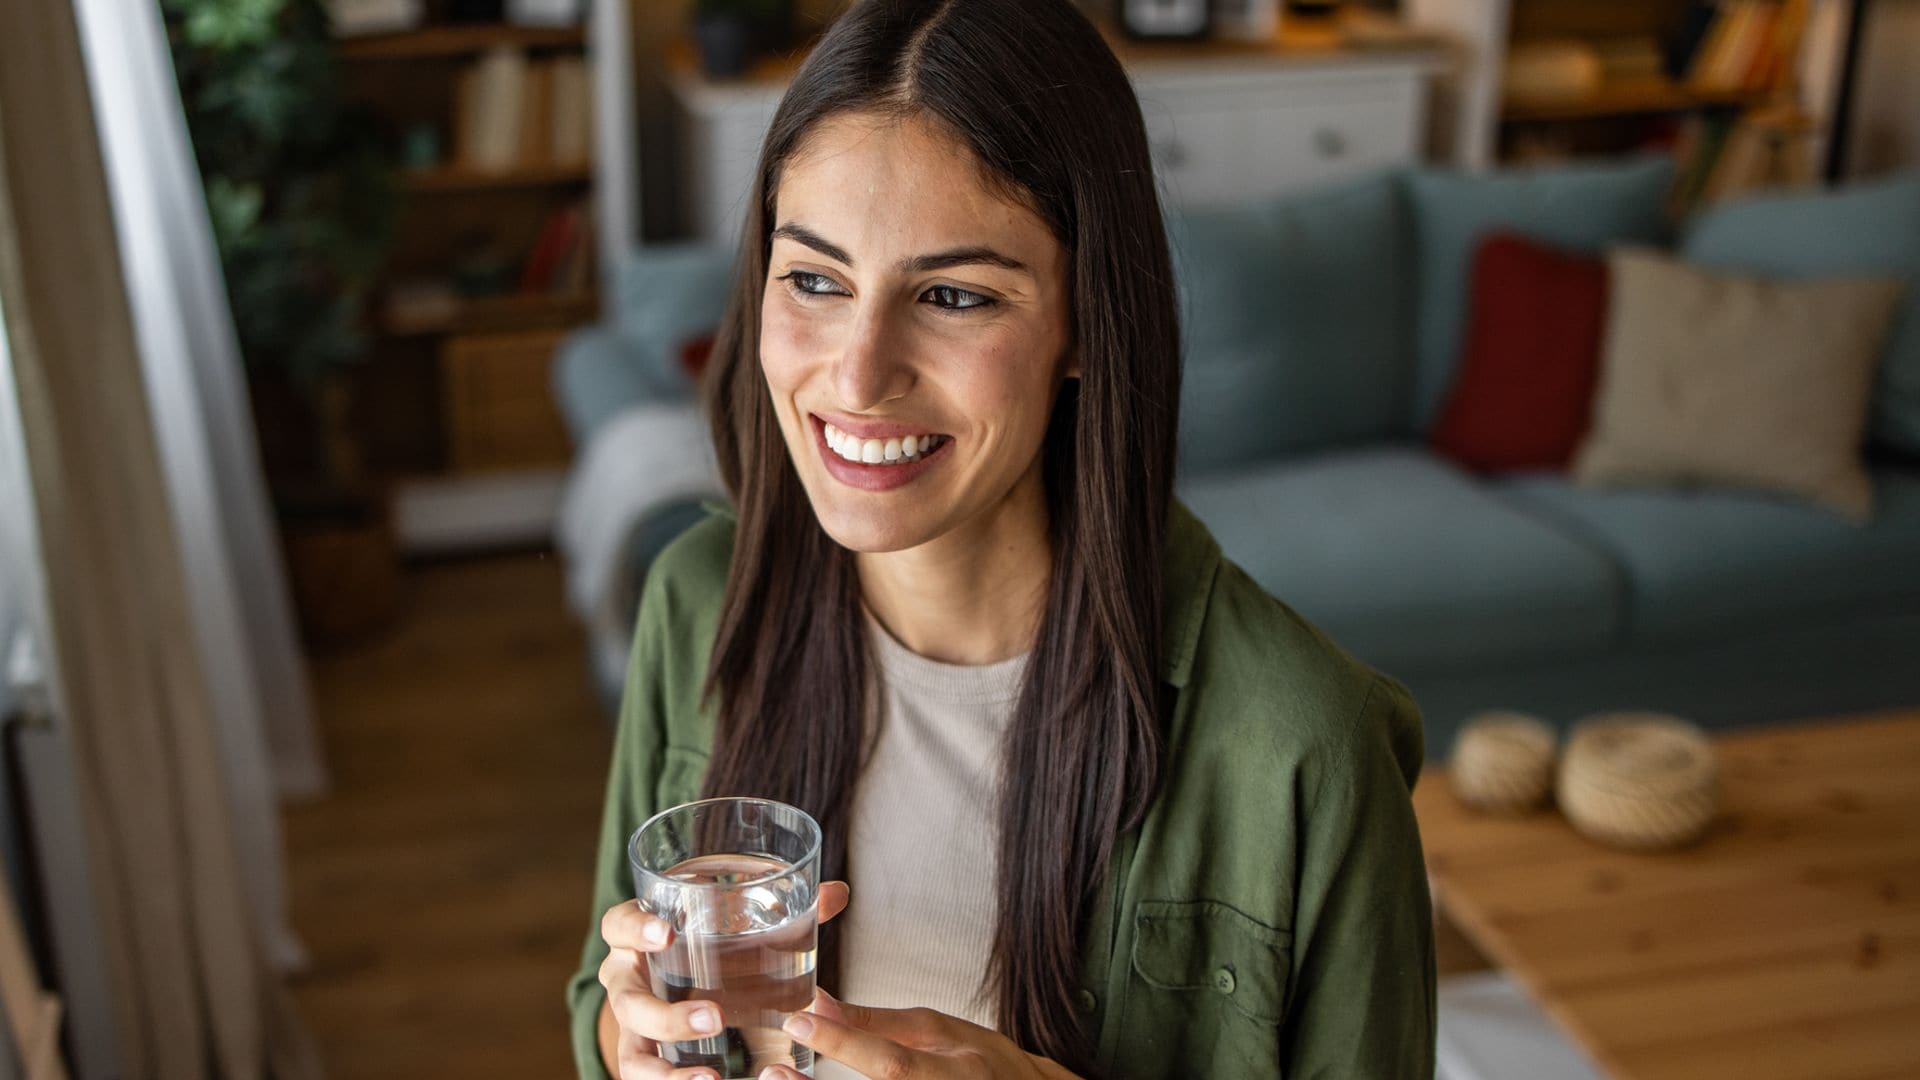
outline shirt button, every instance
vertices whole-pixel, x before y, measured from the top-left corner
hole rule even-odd
[[[1083,988],[1078,991],[1075,998],[1077,1006],[1082,1013],[1090,1014],[1097,1008],[1097,998],[1091,991]]]
[[[1236,979],[1230,967],[1221,967],[1214,972],[1212,980],[1212,987],[1220,993],[1229,995],[1233,993],[1236,987]]]

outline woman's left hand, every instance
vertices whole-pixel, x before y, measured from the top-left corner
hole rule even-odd
[[[931,1009],[886,1009],[841,1003],[820,989],[808,1011],[793,1014],[784,1028],[788,1035],[823,1056],[844,1064],[874,1080],[1078,1080],[1067,1069],[1048,1059],[1028,1053],[997,1032]],[[781,1065],[762,1071],[761,1080],[803,1080],[799,1073]]]

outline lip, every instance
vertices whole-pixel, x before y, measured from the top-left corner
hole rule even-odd
[[[868,491],[885,491],[901,487],[914,481],[943,458],[954,441],[949,437],[928,454],[906,464],[874,465],[849,461],[842,457],[827,444],[825,432],[826,420],[811,412],[807,417],[815,435],[816,446],[826,469],[835,479],[849,486]],[[921,433],[925,429],[912,429],[901,426],[868,423],[863,425],[845,424],[836,419],[831,421],[835,427],[862,438],[888,438]]]
[[[830,424],[844,432],[862,439],[879,439],[902,438],[909,435],[938,435],[943,433],[929,427],[858,419],[838,414],[809,413],[810,417],[819,422]]]

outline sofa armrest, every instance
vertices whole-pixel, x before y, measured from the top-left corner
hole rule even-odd
[[[695,385],[674,363],[663,362],[657,343],[642,343],[607,326],[590,326],[567,337],[557,349],[552,374],[554,396],[576,446],[584,446],[609,419],[634,405],[689,401],[695,396]]]

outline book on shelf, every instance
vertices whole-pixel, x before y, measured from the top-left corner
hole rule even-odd
[[[1793,106],[1770,106],[1739,115],[1721,114],[1690,117],[1681,128],[1673,150],[1678,168],[1674,192],[1674,209],[1683,214],[1733,197],[1761,191],[1804,188],[1814,184],[1816,177],[1812,140],[1814,125]]]
[[[591,291],[592,239],[588,210],[585,203],[577,203],[556,210],[546,219],[521,269],[517,287],[522,294],[553,294],[576,295]]]
[[[1698,4],[1689,13],[1670,59],[1673,70],[1683,73],[1685,81],[1696,89],[1711,92],[1765,91],[1789,84],[1808,13],[1808,0],[1721,0],[1716,4]]]
[[[550,105],[550,155],[555,165],[582,166],[590,162],[593,114],[592,71],[590,62],[579,56],[555,58],[551,62],[552,93]]]
[[[584,59],[573,55],[531,61],[521,49],[504,47],[492,50],[460,72],[456,88],[453,126],[456,163],[463,167],[481,171],[502,171],[535,166],[580,167],[589,163],[591,155],[592,99],[589,68]]]
[[[581,228],[579,210],[572,205],[555,211],[545,220],[521,270],[518,281],[519,292],[536,293],[551,291],[560,266]]]
[[[425,17],[421,0],[326,0],[325,9],[332,36],[342,38],[401,32],[418,28]]]
[[[455,159],[461,166],[484,171],[500,171],[512,168],[520,158],[522,140],[520,132],[526,91],[528,62],[523,51],[513,47],[493,48],[460,72],[456,88],[455,127]]]
[[[548,164],[551,160],[553,92],[553,68],[551,64],[535,62],[527,65],[517,124],[518,146],[514,164],[522,167]]]

